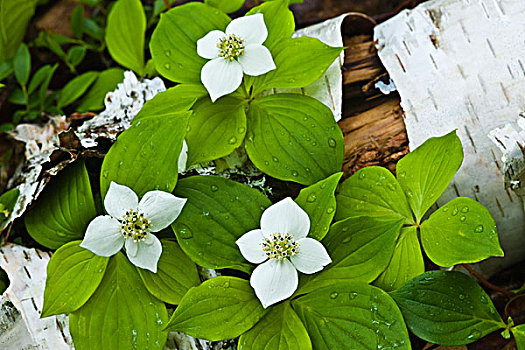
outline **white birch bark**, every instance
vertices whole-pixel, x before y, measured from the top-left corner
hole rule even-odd
[[[404,11],[388,21],[376,27],[375,34],[380,57],[396,86],[402,100],[401,104],[405,112],[405,121],[411,148],[417,147],[429,137],[442,135],[456,129],[464,147],[465,157],[462,167],[437,204],[441,205],[456,196],[467,196],[478,200],[488,208],[496,220],[505,258],[487,260],[478,266],[484,274],[490,275],[524,258],[525,247],[522,243],[525,235],[524,212],[520,199],[513,190],[505,187],[503,164],[500,159],[501,152],[488,135],[490,131],[507,123],[513,123],[525,106],[525,47],[522,35],[525,31],[525,2],[521,0],[431,0],[410,11]]]

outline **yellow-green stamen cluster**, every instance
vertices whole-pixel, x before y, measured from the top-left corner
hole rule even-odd
[[[121,231],[124,237],[133,239],[134,242],[143,241],[145,240],[148,232],[152,225],[151,221],[144,217],[144,215],[134,210],[128,210],[124,216],[121,222]]]
[[[237,59],[244,54],[245,47],[244,44],[244,40],[234,34],[230,34],[220,39],[217,45],[219,49],[219,57],[222,57],[227,60],[231,62]]]
[[[298,253],[298,244],[293,240],[293,236],[289,234],[274,233],[270,238],[265,238],[262,244],[262,248],[266,255],[270,259],[276,259],[280,261],[284,261]]]

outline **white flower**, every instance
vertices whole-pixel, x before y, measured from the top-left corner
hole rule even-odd
[[[178,173],[182,173],[186,171],[188,154],[188,148],[187,144],[185,140],[183,140],[183,145],[178,160]]]
[[[258,264],[263,263],[254,270],[251,276],[250,283],[262,304],[265,308],[291,296],[298,287],[298,275],[296,270],[306,274],[312,274],[321,270],[330,263],[331,259],[323,245],[315,239],[307,238],[310,228],[310,220],[306,212],[289,197],[265,209],[261,219],[261,228],[250,231],[239,238],[236,242],[244,258],[253,263]]]
[[[108,215],[99,216],[93,219],[87,227],[85,236],[80,246],[87,249],[100,256],[108,257],[117,253],[125,246],[128,258],[133,264],[141,268],[150,270],[155,273],[157,269],[157,264],[161,254],[162,248],[160,240],[150,232],[157,232],[169,226],[179,215],[186,202],[186,199],[176,197],[169,193],[162,191],[151,191],[146,193],[139,202],[137,195],[128,187],[111,182],[109,189],[104,200],[104,205]]]
[[[217,30],[211,31],[197,42],[197,52],[199,56],[211,60],[204,65],[201,71],[201,81],[208,91],[213,101],[236,90],[241,84],[244,73],[251,76],[258,76],[266,73],[276,68],[271,53],[263,44],[267,38],[268,32],[261,13],[232,20],[224,32]]]

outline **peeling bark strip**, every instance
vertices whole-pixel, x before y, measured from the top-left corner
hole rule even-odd
[[[379,55],[399,91],[411,148],[417,147],[430,137],[445,134],[456,128],[464,146],[465,160],[458,174],[438,203],[441,205],[455,196],[455,189],[463,195],[475,198],[488,208],[496,220],[501,241],[506,257],[502,259],[493,259],[479,265],[487,276],[522,259],[525,252],[525,247],[522,243],[525,232],[525,217],[522,204],[517,200],[516,193],[506,191],[503,171],[512,172],[510,164],[500,171],[497,160],[502,153],[488,135],[490,131],[507,123],[513,123],[525,105],[525,79],[522,60],[525,55],[522,36],[515,34],[523,32],[523,18],[525,14],[525,2],[512,0],[431,0],[410,11],[404,11],[390,20],[376,27],[375,36],[378,43]],[[409,56],[403,42],[413,49]],[[504,140],[499,139],[508,147]]]

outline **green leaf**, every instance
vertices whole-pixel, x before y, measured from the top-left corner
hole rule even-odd
[[[215,8],[198,2],[192,2],[174,8],[161,15],[159,23],[152,36],[150,44],[150,50],[158,72],[164,77],[175,82],[201,84],[200,76],[202,67],[208,60],[200,57],[197,53],[196,42],[212,30],[220,30],[224,31],[230,19],[226,14]]]
[[[232,13],[237,11],[242,8],[243,4],[244,4],[245,0],[204,0],[204,3],[208,5],[216,8],[226,13]]]
[[[312,345],[309,336],[303,324],[288,302],[285,302],[269,308],[268,313],[251,329],[240,336],[238,349],[265,350],[269,349],[276,350],[312,350]]]
[[[58,63],[57,63],[48,71],[44,80],[40,86],[39,93],[39,99],[42,110],[47,97],[48,92],[48,88],[52,78],[55,72],[58,67]]]
[[[0,63],[0,81],[8,77],[13,71],[13,66],[11,61],[7,61],[9,62]]]
[[[169,322],[166,328],[171,331],[180,331],[196,338],[201,338],[215,341],[236,338],[251,328],[264,316],[265,312],[248,281],[235,277],[219,276],[206,281],[199,286],[191,289],[183,298]]]
[[[391,291],[400,288],[408,281],[417,276],[424,273],[425,269],[423,257],[417,234],[417,228],[413,226],[408,227],[403,227],[395,247],[394,252],[390,261],[384,272],[374,281],[374,285],[386,291]]]
[[[450,266],[462,263],[470,263],[477,262],[492,256],[503,256],[504,253],[500,247],[495,222],[490,213],[482,204],[470,198],[460,197],[452,200],[432,214],[421,226],[421,240],[426,253],[433,262],[441,266]]]
[[[153,273],[148,270],[137,268],[143,282],[150,293],[162,301],[171,304],[179,304],[182,298],[189,289],[200,284],[200,278],[195,264],[189,259],[175,242],[166,240],[162,240],[162,253],[157,266],[157,273]]]
[[[315,349],[368,349],[372,350],[392,348],[410,350],[410,342],[407,330],[400,311],[388,294],[377,288],[360,282],[345,282],[322,288],[292,301],[292,306],[305,326]]]
[[[152,190],[160,190],[171,192],[176,185],[178,174],[178,161],[182,146],[190,112],[175,111],[167,114],[158,114],[151,115],[141,111],[137,117],[141,119],[134,122],[132,126],[120,135],[107,154],[102,165],[100,182],[102,199],[104,197],[109,186],[112,181],[129,187],[135,191],[139,197]]]
[[[320,241],[327,234],[334,215],[335,214],[336,202],[334,194],[336,188],[343,173],[341,172],[333,175],[315,184],[301,190],[295,201],[309,216],[311,225],[308,236]]]
[[[67,53],[67,57],[72,66],[78,66],[83,60],[86,54],[87,49],[83,46],[81,46],[77,45],[70,48]]]
[[[246,132],[246,116],[243,101],[233,97],[227,96],[214,103],[208,98],[204,98],[197,102],[193,109],[194,114],[189,122],[189,130],[187,135],[188,147],[189,151],[188,158],[188,164],[193,164],[202,163],[220,158],[228,155],[243,143]]]
[[[235,242],[238,238],[249,231],[260,227],[260,218],[264,210],[271,205],[270,201],[258,191],[247,186],[221,177],[211,176],[196,176],[183,179],[179,182],[174,192],[176,196],[189,199],[182,212],[172,226],[181,247],[190,258],[201,266],[209,268],[238,268],[244,271],[250,271],[253,267],[242,256],[238,247]]]
[[[44,293],[44,303],[41,317],[46,317],[59,314],[70,313],[82,307],[89,299],[102,281],[109,259],[110,258],[98,256],[80,246],[81,241],[74,241],[66,244],[59,248],[52,257],[47,267],[47,274],[46,285]]]
[[[254,95],[271,88],[300,88],[308,86],[318,80],[334,62],[339,56],[343,48],[328,46],[316,38],[306,37],[291,38],[280,41],[275,47],[273,51],[273,58],[277,68],[260,77],[254,78]]]
[[[68,106],[79,98],[92,85],[97,78],[100,72],[93,72],[95,71],[85,73],[75,78],[65,85],[60,94],[57,103],[57,107],[61,109]]]
[[[343,281],[356,281],[368,283],[376,279],[388,264],[392,256],[396,240],[403,224],[402,220],[394,221],[382,221],[369,217],[352,217],[334,224],[322,242],[333,261],[321,272],[314,275],[304,276],[300,288],[297,293],[305,293],[315,289]]]
[[[31,57],[28,49],[25,44],[21,44],[14,58],[13,64],[15,76],[18,82],[22,86],[26,86],[28,81],[31,69]]]
[[[109,52],[114,60],[123,66],[134,71],[139,75],[143,75],[144,69],[144,49],[146,25],[146,16],[140,0],[118,0],[113,7],[108,17],[105,39]]]
[[[336,197],[337,205],[336,220],[341,220],[351,216],[372,216],[376,218],[388,220],[397,219],[403,219],[408,225],[414,221],[405,195],[401,187],[392,174],[386,168],[374,166],[361,169],[345,181],[342,185]]]
[[[477,283],[463,273],[454,271],[430,271],[410,281],[401,288],[391,294],[399,306],[410,330],[417,336],[427,341],[447,346],[457,346],[470,343],[500,328],[506,327],[489,297]]]
[[[74,240],[82,239],[88,224],[97,214],[92,194],[88,175],[83,161],[78,161],[65,169],[50,182],[39,197],[34,208],[25,215],[25,224],[28,232],[35,241],[44,246],[51,249],[56,249],[64,244]]]
[[[123,254],[119,252],[110,259],[103,279],[98,288],[86,304],[78,310],[70,314],[69,325],[76,350],[90,350],[94,349],[103,350],[154,349],[163,349],[168,333],[162,330],[168,317],[165,305],[150,294],[143,285],[138,273],[134,267]]]
[[[525,324],[522,324],[511,328],[511,331],[513,334],[516,342],[517,350],[525,350]]]
[[[73,11],[71,15],[70,22],[70,24],[71,30],[73,34],[77,39],[81,39],[83,34],[83,26],[84,12],[84,8],[82,5],[78,5]]]
[[[463,158],[463,151],[461,142],[457,136],[455,131],[444,136],[431,138],[399,161],[396,168],[397,178],[401,186],[407,195],[409,203],[418,223],[426,212],[442,194],[452,180],[455,174],[461,165]]]
[[[83,21],[83,25],[84,33],[93,38],[100,41],[104,41],[105,34],[105,30],[98,25],[95,21],[89,18],[84,18]]]
[[[200,85],[197,89],[194,85],[186,84],[180,84],[165,91],[157,94],[154,98],[146,102],[137,116],[133,119],[132,123],[135,124],[139,121],[151,117],[155,118],[160,116],[164,116],[167,118],[175,112],[186,112],[191,108],[203,92],[207,93],[205,89]]]
[[[263,14],[265,24],[268,31],[268,36],[266,40],[263,44],[265,46],[273,52],[275,46],[284,39],[287,39],[291,37],[295,30],[295,24],[293,14],[289,9],[287,1],[271,1],[273,2],[264,3],[250,10],[246,15],[251,15],[259,13]]]
[[[51,66],[50,65],[46,65],[42,67],[32,76],[32,77],[27,90],[29,95],[31,95],[44,81],[48,75],[49,71],[51,70]]]
[[[314,98],[296,94],[275,94],[253,101],[248,111],[248,135],[245,147],[249,157],[255,166],[267,174],[284,181],[292,181],[307,185],[317,182],[341,170],[344,153],[344,139],[341,131],[334,119],[330,109]]]
[[[26,29],[29,22],[34,13],[36,5],[36,1],[34,0],[18,1],[8,0],[0,0],[0,64],[14,57],[25,35]]]
[[[89,90],[81,100],[77,108],[78,113],[79,112],[98,111],[104,108],[104,100],[107,93],[116,89],[118,84],[123,81],[124,75],[124,71],[119,68],[110,68],[100,73],[95,82]]]

